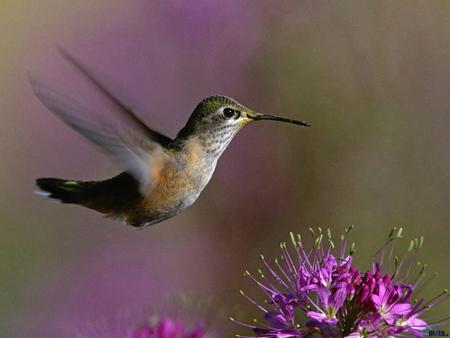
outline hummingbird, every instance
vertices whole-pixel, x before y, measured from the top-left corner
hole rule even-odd
[[[173,139],[158,132],[137,115],[127,104],[111,91],[95,72],[80,62],[65,50],[58,46],[63,57],[70,63],[106,98],[113,104],[121,116],[122,123],[116,125],[100,124],[82,116],[93,111],[89,108],[67,96],[58,93],[36,79],[30,76],[30,83],[37,98],[53,113],[69,126],[95,145],[125,170],[121,173],[109,179],[97,181],[83,181],[70,179],[48,178],[38,178],[35,183],[39,189],[36,193],[49,199],[62,203],[75,204],[100,212],[105,216],[119,220],[126,224],[139,228],[158,223],[176,215],[193,204],[208,183],[215,169],[218,160],[233,138],[243,127],[252,122],[266,120],[279,121],[304,126],[310,126],[306,122],[273,115],[262,114],[254,111],[226,96],[210,96],[202,100],[195,108],[184,126]]]

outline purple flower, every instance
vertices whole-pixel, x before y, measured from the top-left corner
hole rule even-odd
[[[347,291],[345,286],[341,286],[333,292],[328,287],[323,287],[317,290],[318,297],[320,302],[323,306],[324,310],[322,310],[318,306],[319,312],[315,311],[311,311],[307,312],[307,316],[316,320],[320,322],[325,322],[331,324],[336,324],[338,321],[336,314],[343,304],[347,296]]]
[[[389,235],[388,240],[373,258],[373,265],[371,270],[363,272],[353,265],[354,244],[348,250],[347,238],[350,228],[341,236],[338,247],[333,243],[330,230],[324,233],[319,227],[318,233],[311,229],[314,241],[311,247],[304,246],[300,236],[290,235],[295,250],[289,250],[285,242],[281,244],[281,258],[275,260],[274,265],[269,264],[262,255],[261,260],[268,274],[259,269],[260,279],[247,272],[246,274],[263,290],[267,297],[267,306],[263,307],[241,291],[243,295],[264,313],[265,324],[246,324],[237,322],[251,328],[257,337],[299,337],[319,335],[329,337],[385,337],[404,336],[423,337],[428,325],[441,325],[444,321],[427,322],[424,318],[425,313],[432,307],[449,297],[446,290],[427,303],[415,293],[419,286],[424,286],[425,267],[419,264],[414,269],[416,253],[422,246],[424,238],[412,240],[407,253],[400,259],[392,257],[395,242],[402,237],[402,229],[394,228]],[[393,261],[393,273],[389,274],[390,265]]]
[[[151,326],[147,325],[137,330],[133,334],[132,338],[205,338],[204,329],[199,326],[191,330],[186,329],[185,325],[179,321],[174,321],[169,318],[163,318],[155,325]]]
[[[169,338],[205,338],[206,336],[205,332],[202,326],[198,325],[192,328],[186,326],[182,321],[173,319],[168,317],[164,317],[159,319],[153,320],[149,323],[137,328],[134,328],[125,321],[115,322],[113,326],[102,330],[95,327],[92,333],[83,334],[82,337],[91,338]]]
[[[387,285],[381,282],[378,287],[378,293],[374,293],[371,298],[372,301],[378,313],[390,326],[398,319],[402,318],[410,313],[412,308],[411,304],[407,303],[402,303],[401,301],[402,291],[400,290],[402,289],[391,283],[387,284]]]

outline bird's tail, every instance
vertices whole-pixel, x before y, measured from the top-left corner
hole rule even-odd
[[[40,178],[36,180],[36,184],[39,189],[36,193],[50,200],[62,203],[67,203],[80,205],[97,211],[109,216],[122,217],[124,212],[131,208],[132,209],[141,202],[143,197],[139,190],[139,182],[132,176],[124,172],[114,177],[101,181],[85,181],[69,180],[54,178]]]
[[[40,178],[36,180],[36,184],[40,190],[35,193],[46,198],[57,201],[62,203],[66,203],[83,204],[85,199],[87,185],[89,185],[89,182],[85,182],[73,180],[67,180],[55,178]]]

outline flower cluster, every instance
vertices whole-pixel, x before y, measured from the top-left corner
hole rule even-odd
[[[348,244],[347,237],[350,227],[340,239],[339,246],[334,245],[330,231],[324,233],[319,227],[318,232],[311,230],[315,244],[310,248],[304,247],[301,237],[291,234],[294,252],[284,243],[280,244],[282,255],[272,265],[261,255],[261,260],[269,278],[259,269],[260,279],[246,272],[266,294],[268,306],[264,307],[241,291],[244,296],[263,311],[265,320],[263,324],[257,321],[253,324],[239,323],[251,328],[257,337],[274,337],[278,338],[314,336],[339,337],[381,337],[404,336],[423,337],[428,325],[442,325],[442,321],[428,323],[422,318],[425,312],[449,296],[446,290],[430,301],[418,300],[414,294],[418,287],[424,284],[425,267],[415,261],[416,252],[423,245],[423,238],[412,240],[408,251],[401,259],[393,257],[396,240],[402,237],[402,229],[393,228],[386,243],[374,257],[371,271],[362,272],[353,266],[354,243],[347,252]],[[392,272],[386,273],[390,267]]]
[[[197,325],[191,328],[186,326],[184,322],[167,317],[152,317],[148,323],[139,327],[132,325],[122,316],[118,316],[114,321],[105,323],[101,325],[91,327],[88,331],[78,335],[77,338],[205,338],[206,334],[204,329],[201,325]]]
[[[156,323],[156,325],[147,325],[139,329],[132,333],[132,338],[204,338],[205,334],[203,329],[200,325],[191,330],[186,329],[185,325],[179,321],[174,321],[169,318],[163,318]]]

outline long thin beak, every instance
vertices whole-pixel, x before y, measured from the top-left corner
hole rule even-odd
[[[277,116],[264,114],[254,113],[247,113],[248,117],[254,120],[271,120],[284,122],[308,127],[311,125],[306,122]]]

